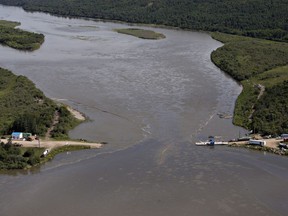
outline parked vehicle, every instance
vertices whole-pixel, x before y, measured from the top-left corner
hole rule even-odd
[[[258,145],[262,146],[262,147],[266,145],[266,141],[262,140],[256,140],[250,139],[248,144],[251,145]]]

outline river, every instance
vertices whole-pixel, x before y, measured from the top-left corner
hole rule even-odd
[[[225,140],[245,135],[246,131],[233,125],[231,119],[219,119],[217,112],[233,113],[235,100],[241,91],[241,86],[220,70],[210,61],[210,53],[222,45],[205,33],[139,26],[141,28],[150,29],[165,34],[166,38],[162,40],[144,40],[116,33],[113,29],[130,27],[126,24],[58,17],[42,13],[28,13],[17,7],[0,6],[0,19],[19,21],[23,24],[19,28],[45,34],[45,42],[39,50],[32,52],[23,52],[0,46],[0,66],[12,70],[15,74],[27,76],[49,97],[67,104],[84,113],[89,117],[89,121],[82,124],[70,132],[71,138],[83,138],[93,141],[105,141],[109,143],[100,150],[89,150],[60,154],[53,161],[30,171],[19,171],[3,173],[0,177],[0,216],[35,215],[93,215],[106,216],[118,215],[133,216],[149,215],[153,216],[196,215],[284,215],[288,210],[287,200],[288,166],[287,158],[266,153],[219,146],[213,148],[197,147],[193,144],[199,140],[204,140],[210,135],[222,136]]]

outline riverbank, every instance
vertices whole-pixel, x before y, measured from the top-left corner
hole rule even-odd
[[[237,99],[234,111],[233,123],[244,128],[263,134],[269,134],[276,135],[288,132],[288,126],[286,123],[288,120],[288,109],[286,97],[288,93],[288,75],[287,71],[288,67],[288,44],[283,42],[278,42],[233,35],[224,34],[224,33],[215,32],[210,34],[215,39],[225,44],[211,53],[211,58],[214,64],[237,81],[243,86],[243,90]]]
[[[75,118],[81,121],[85,121],[86,120],[86,116],[82,113],[75,109],[69,106],[66,106],[67,109],[74,117]]]

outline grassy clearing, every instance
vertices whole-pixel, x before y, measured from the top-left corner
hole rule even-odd
[[[256,132],[274,134],[284,133],[288,131],[288,117],[288,102],[285,98],[288,94],[287,90],[288,82],[284,82],[288,80],[288,44],[278,42],[220,33],[211,33],[212,37],[224,43],[224,45],[212,53],[211,57],[213,62],[221,69],[229,74],[243,85],[243,90],[237,100],[235,109],[233,122],[237,125],[242,126],[248,129],[252,129]],[[265,87],[264,94],[258,99],[260,93],[259,84]]]
[[[148,39],[153,40],[164,39],[165,37],[165,35],[149,30],[140,29],[134,28],[129,28],[127,29],[115,29],[116,32],[123,34],[125,34],[137,37],[143,39]]]

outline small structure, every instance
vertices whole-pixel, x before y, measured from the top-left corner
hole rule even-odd
[[[23,139],[27,140],[29,137],[32,137],[32,134],[31,133],[17,132],[13,132],[11,135],[12,139],[15,140],[25,140]]]
[[[26,140],[30,137],[32,137],[32,133],[23,133],[23,138],[27,139]]]
[[[288,134],[282,134],[281,137],[282,138],[284,142],[288,142]]]
[[[11,135],[12,139],[15,140],[20,140],[24,138],[24,136],[23,132],[13,132]]]
[[[227,145],[230,143],[219,140],[222,138],[218,136],[209,136],[207,141],[202,142],[204,141],[202,141],[194,143],[199,146],[207,146],[222,145]]]
[[[214,136],[210,136],[208,137],[209,141],[208,139],[210,145],[213,146],[215,143],[215,137]]]

